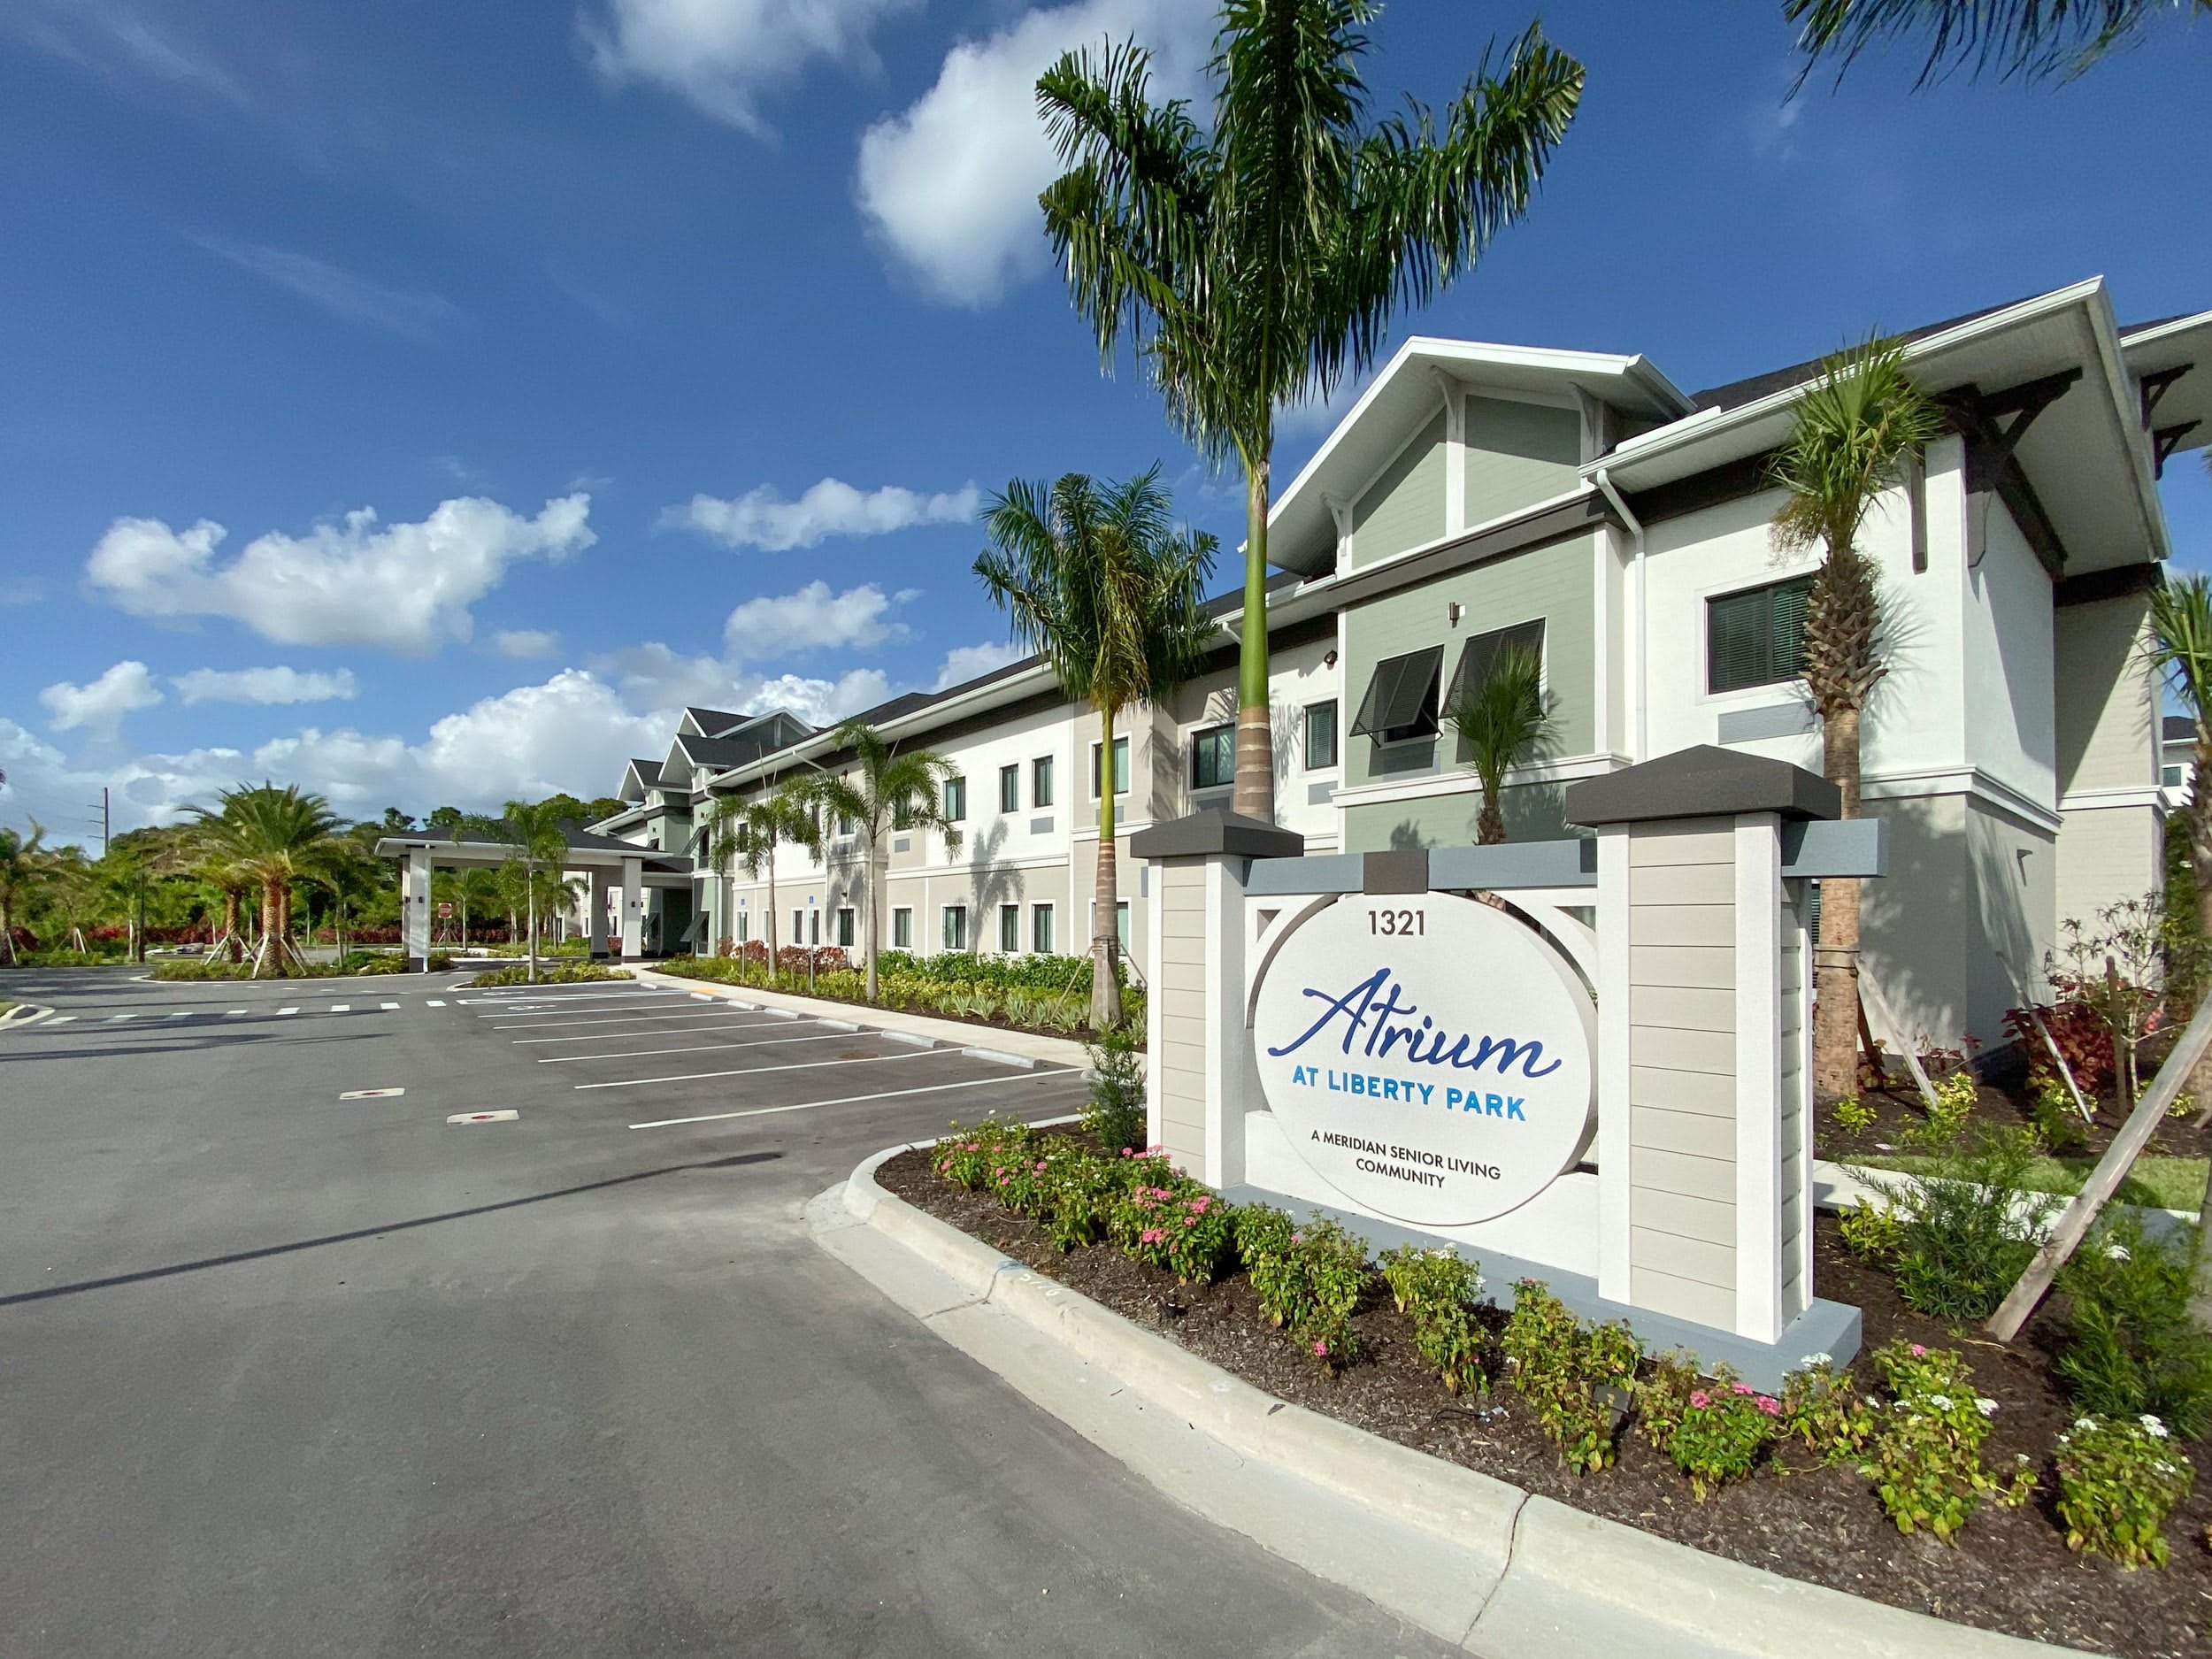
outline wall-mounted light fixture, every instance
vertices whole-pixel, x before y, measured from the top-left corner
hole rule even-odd
[[[1448,621],[1449,626],[1455,627],[1463,614],[1463,608],[1458,601],[1448,602]]]
[[[1333,648],[1325,653],[1324,661],[1325,666],[1332,669],[1335,667],[1339,660],[1339,652]]]

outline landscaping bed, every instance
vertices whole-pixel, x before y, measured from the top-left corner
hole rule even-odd
[[[2164,1569],[2124,1570],[2102,1556],[2070,1552],[2055,1513],[2054,1444],[2074,1417],[2050,1365],[2062,1327],[2051,1303],[2010,1349],[1916,1312],[1900,1299],[1893,1276],[1845,1249],[1833,1217],[1821,1217],[1816,1233],[1820,1293],[1862,1308],[1868,1349],[1899,1341],[1959,1352],[1970,1368],[1972,1387],[1995,1404],[1981,1462],[2003,1475],[2024,1455],[2037,1473],[2032,1494],[2016,1509],[1990,1495],[1948,1545],[1923,1532],[1901,1535],[1856,1468],[1824,1463],[1795,1440],[1777,1441],[1753,1473],[1698,1501],[1678,1463],[1630,1425],[1617,1428],[1617,1463],[1595,1473],[1575,1475],[1518,1390],[1502,1378],[1487,1391],[1447,1392],[1379,1273],[1369,1266],[1337,1356],[1325,1360],[1262,1317],[1259,1291],[1235,1257],[1212,1283],[1187,1283],[1105,1241],[1062,1251],[1042,1225],[939,1175],[927,1150],[887,1160],[876,1178],[890,1192],[1277,1396],[1590,1512],[1755,1566],[1957,1622],[2133,1659],[2204,1653],[2212,1620],[2212,1491],[2200,1484],[2165,1522],[2172,1554]],[[1486,1304],[1472,1310],[1492,1357],[1506,1317]],[[1851,1374],[1855,1388],[1875,1387],[1863,1363]]]
[[[633,980],[634,975],[627,970],[609,968],[596,964],[570,962],[558,964],[541,960],[535,980],[531,979],[528,964],[501,967],[475,976],[468,981],[468,988],[499,987],[532,985],[545,986]]]

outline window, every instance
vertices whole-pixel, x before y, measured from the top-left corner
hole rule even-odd
[[[1018,764],[1007,764],[999,770],[999,808],[1002,813],[1011,813],[1019,810],[1019,769]]]
[[[795,909],[792,913],[792,926],[788,943],[797,945],[803,944],[806,911],[803,909]]]
[[[910,906],[894,907],[891,913],[893,949],[902,950],[911,950],[913,947],[912,910]]]
[[[836,819],[836,833],[839,836],[849,838],[856,833],[856,822],[850,816],[841,813]]]
[[[841,907],[836,913],[835,933],[835,943],[841,947],[851,948],[856,944],[856,910],[852,907]]]
[[[749,941],[749,917],[748,910],[740,909],[733,918],[735,942],[741,946]]]
[[[948,951],[965,951],[968,948],[967,910],[964,905],[954,904],[942,907],[942,947]]]
[[[2162,769],[2162,783],[2165,787],[2179,787],[2183,782],[2184,768],[2179,765],[2167,765]]]
[[[1707,605],[1708,691],[1717,693],[1794,680],[1801,670],[1805,619],[1812,577],[1806,576],[1709,599]]]
[[[1118,795],[1128,793],[1130,786],[1129,755],[1129,738],[1124,734],[1114,739],[1114,793]],[[1094,742],[1091,746],[1091,760],[1090,779],[1092,799],[1100,797],[1102,743]]]
[[[1054,789],[1055,757],[1048,755],[1037,757],[1032,762],[1032,804],[1035,809],[1053,805]]]
[[[1036,903],[1032,906],[1032,949],[1038,954],[1049,955],[1055,951],[1055,909],[1051,903]]]
[[[951,777],[945,780],[942,787],[943,813],[948,821],[956,823],[964,820],[966,814],[966,785],[964,777]]]
[[[1194,732],[1191,737],[1190,761],[1190,787],[1194,791],[1226,787],[1233,781],[1235,757],[1235,726],[1225,724]]]
[[[1016,903],[1006,903],[1000,906],[1000,949],[1004,954],[1017,954],[1020,949],[1020,906]]]
[[[1305,768],[1310,771],[1331,769],[1339,764],[1338,735],[1338,704],[1333,699],[1308,705],[1304,711]]]
[[[1439,690],[1443,647],[1436,646],[1381,661],[1375,667],[1351,730],[1354,735],[1366,735],[1378,743],[1389,744],[1433,736],[1439,729]]]
[[[892,805],[892,826],[895,831],[903,832],[912,828],[912,803],[910,797],[902,795]]]
[[[1541,667],[1545,641],[1545,623],[1540,619],[1479,634],[1470,638],[1463,649],[1442,706],[1447,717],[1486,678],[1504,653],[1516,650],[1533,653]]]

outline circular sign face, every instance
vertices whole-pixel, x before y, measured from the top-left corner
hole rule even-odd
[[[1574,1164],[1590,1136],[1594,1107],[1595,1008],[1573,968],[1538,933],[1499,910],[1462,896],[1432,893],[1391,897],[1348,895],[1299,925],[1273,954],[1259,988],[1253,1020],[1254,1055],[1265,1095],[1295,1149],[1323,1180],[1365,1213],[1416,1225],[1463,1225],[1502,1215],[1525,1202]]]

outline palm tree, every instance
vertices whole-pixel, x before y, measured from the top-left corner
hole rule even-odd
[[[2151,593],[2152,664],[2164,675],[2174,698],[2195,722],[2194,764],[2196,783],[2182,815],[2186,826],[2200,930],[2212,939],[2212,579],[2200,572],[2170,577]],[[2199,1102],[2212,1105],[2212,1057],[2206,1058],[2191,1081],[2191,1093]]]
[[[1510,48],[1495,78],[1486,54],[1439,124],[1425,107],[1369,125],[1361,68],[1374,0],[1226,0],[1215,41],[1211,131],[1202,131],[1181,100],[1152,103],[1148,52],[1133,42],[1064,55],[1038,81],[1038,107],[1066,172],[1040,196],[1056,256],[1110,368],[1125,328],[1163,392],[1172,424],[1217,464],[1234,454],[1246,478],[1247,533],[1233,808],[1264,821],[1273,819],[1273,753],[1269,703],[1265,576],[1275,411],[1300,396],[1325,396],[1371,365],[1399,304],[1417,306],[1474,265],[1491,237],[1521,214],[1578,106],[1585,71],[1532,26]]]
[[[766,939],[768,980],[772,986],[778,968],[777,902],[775,859],[779,846],[788,841],[819,857],[821,843],[820,827],[815,812],[800,798],[796,787],[790,784],[747,801],[730,796],[717,799],[709,811],[708,856],[714,872],[727,881],[735,867],[742,867],[749,876],[757,879],[764,871],[767,878]]]
[[[1552,733],[1552,716],[1544,682],[1540,651],[1525,643],[1509,643],[1495,651],[1480,676],[1462,688],[1446,716],[1471,750],[1469,763],[1479,780],[1483,799],[1478,819],[1478,841],[1485,845],[1506,841],[1501,795],[1506,772],[1540,753]]]
[[[1801,26],[1797,46],[1807,60],[1800,82],[1824,58],[1838,60],[1839,76],[1870,44],[1915,35],[1932,37],[1916,85],[1924,87],[1950,68],[1969,64],[1976,74],[1994,69],[2001,78],[2077,74],[2138,28],[2153,12],[2181,10],[2185,0],[1784,0],[1784,18]],[[2185,0],[2195,10],[2212,12],[2212,0]]]
[[[259,787],[242,784],[219,793],[216,809],[191,808],[201,833],[196,839],[200,855],[218,857],[261,888],[261,940],[251,977],[286,977],[299,960],[289,939],[293,882],[321,874],[341,822],[321,795],[265,781]]]
[[[1861,715],[1868,695],[1886,671],[1877,567],[1857,545],[1863,520],[1882,490],[1898,481],[1904,466],[1945,428],[1942,413],[1906,374],[1901,342],[1873,338],[1823,359],[1819,379],[1800,397],[1793,429],[1770,465],[1771,481],[1788,493],[1770,534],[1783,554],[1823,552],[1808,595],[1801,672],[1823,725],[1824,772],[1841,791],[1843,817],[1856,818],[1860,812]],[[1858,1026],[1859,886],[1855,879],[1828,878],[1821,882],[1815,1033],[1816,1093],[1822,1099],[1839,1099],[1855,1087]]]
[[[1101,721],[1101,779],[1093,951],[1092,1024],[1102,1031],[1120,1023],[1114,757],[1115,720],[1119,711],[1169,695],[1194,672],[1217,629],[1201,610],[1201,595],[1218,546],[1210,534],[1175,531],[1156,466],[1125,483],[1102,487],[1085,475],[1069,472],[1049,486],[1017,480],[989,501],[983,520],[995,548],[979,557],[973,568],[992,600],[1009,614],[1014,641],[1045,657],[1068,697],[1094,706]]]
[[[509,850],[505,869],[518,879],[526,916],[528,983],[536,984],[539,973],[540,915],[545,901],[551,897],[550,888],[560,881],[569,849],[564,817],[557,816],[558,802],[531,803],[510,800],[503,808],[500,833]]]
[[[939,830],[949,854],[957,853],[963,839],[961,828],[945,815],[940,786],[956,772],[951,763],[933,749],[900,752],[864,720],[850,718],[834,729],[834,742],[852,750],[857,772],[849,774],[814,773],[795,782],[792,793],[801,804],[816,809],[817,816],[853,823],[861,840],[864,877],[864,945],[866,998],[872,1002],[878,995],[879,911],[884,867],[885,834],[894,825]]]
[[[27,838],[14,830],[0,829],[0,941],[4,941],[10,965],[19,965],[13,937],[16,916],[46,884],[49,863],[43,856],[43,827],[33,818]]]

